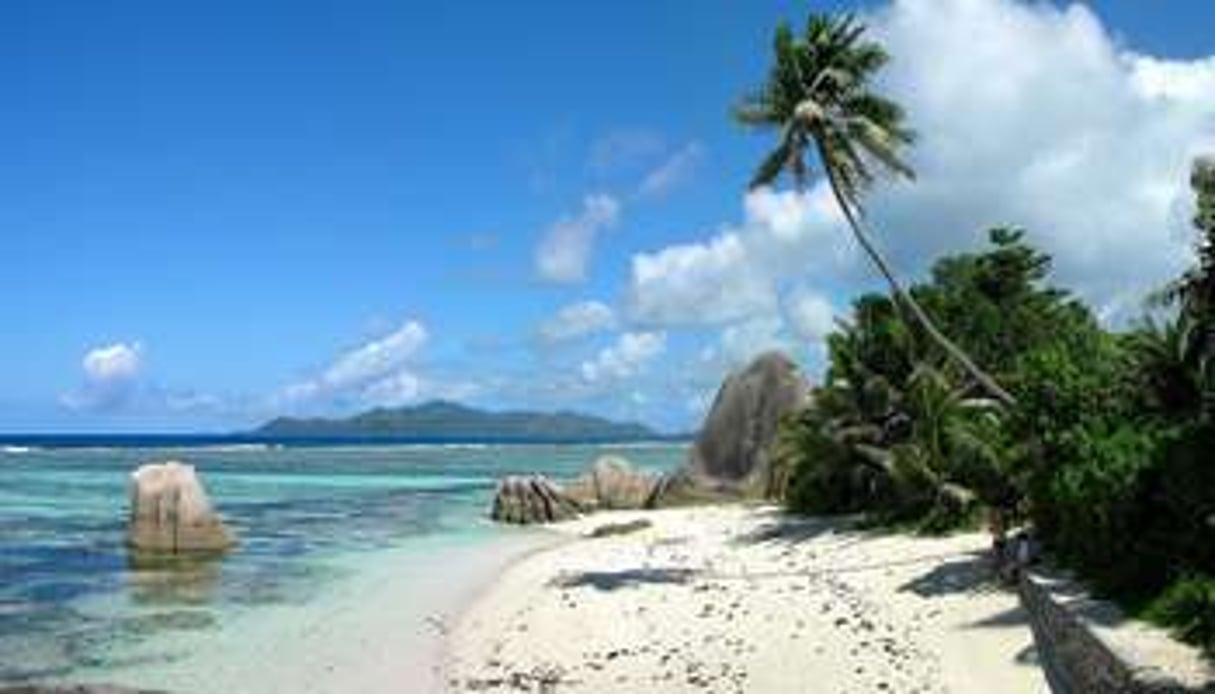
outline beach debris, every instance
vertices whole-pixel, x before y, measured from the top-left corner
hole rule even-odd
[[[629,534],[652,527],[653,523],[647,519],[636,519],[631,521],[616,523],[609,523],[595,527],[590,533],[590,537],[597,538]]]
[[[559,486],[543,476],[531,476],[508,476],[499,481],[491,510],[491,518],[496,521],[518,524],[548,523],[576,518],[584,508]]]
[[[173,554],[216,552],[227,550],[235,544],[235,537],[215,512],[193,466],[176,461],[142,465],[132,473],[130,488],[130,512],[128,534],[128,544],[135,550]]]

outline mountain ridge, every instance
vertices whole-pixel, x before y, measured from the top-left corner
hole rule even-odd
[[[668,438],[638,422],[618,422],[594,415],[565,410],[546,412],[526,410],[484,410],[450,400],[432,400],[420,404],[393,408],[377,407],[343,418],[278,416],[248,433],[252,435],[280,438],[309,437],[408,438],[483,441],[514,441],[545,442],[586,441],[625,442]]]

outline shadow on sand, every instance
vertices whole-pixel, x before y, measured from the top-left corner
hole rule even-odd
[[[940,563],[925,573],[900,586],[899,592],[909,591],[926,598],[947,596],[952,594],[976,592],[990,592],[1000,589],[995,579],[990,561],[985,552],[975,552]]]
[[[549,585],[560,588],[573,588],[587,586],[604,591],[611,591],[627,587],[648,584],[686,584],[697,573],[691,569],[675,568],[648,568],[646,569],[629,569],[618,571],[597,571],[577,572],[560,576],[554,579]]]
[[[749,545],[769,543],[798,543],[808,541],[827,533],[853,531],[857,530],[858,518],[850,516],[827,517],[798,516],[779,511],[771,511],[764,523],[753,529],[734,538],[732,542],[736,545]]]

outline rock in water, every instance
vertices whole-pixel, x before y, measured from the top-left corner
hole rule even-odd
[[[657,477],[635,470],[627,460],[618,456],[606,455],[600,457],[595,461],[590,470],[568,487],[567,492],[574,498],[585,506],[602,509],[639,509],[645,507],[658,481]]]
[[[663,479],[653,496],[651,505],[662,506],[724,498],[770,498],[779,493],[771,465],[771,450],[781,421],[785,416],[801,409],[808,402],[809,386],[792,360],[778,352],[769,352],[758,357],[741,371],[730,375],[719,390],[712,407],[683,467],[673,474]]]
[[[497,521],[519,524],[545,523],[570,519],[578,516],[582,510],[581,505],[558,486],[543,476],[509,476],[499,480],[490,517]]]
[[[234,545],[234,537],[214,511],[193,466],[174,461],[143,465],[132,474],[130,489],[130,515],[128,541],[131,547],[143,551],[170,553],[213,552],[225,550]]]

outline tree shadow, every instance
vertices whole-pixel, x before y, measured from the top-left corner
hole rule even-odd
[[[550,581],[549,586],[561,588],[573,588],[587,586],[603,591],[612,591],[632,586],[639,586],[644,584],[671,585],[687,584],[696,573],[694,570],[681,568],[638,568],[618,571],[594,571],[576,572],[559,576]]]
[[[1040,654],[1038,649],[1036,643],[1031,643],[1020,650],[1014,657],[1014,661],[1021,665],[1042,667]]]
[[[1026,610],[1019,605],[972,622],[969,626],[971,628],[1000,627],[1026,627],[1030,625],[1029,616]]]
[[[827,533],[856,530],[857,522],[856,518],[847,516],[834,517],[812,516],[799,516],[781,512],[772,512],[767,521],[753,529],[734,538],[731,542],[736,545],[751,545],[777,542],[788,543],[798,543],[807,541]]]
[[[939,564],[924,574],[915,578],[899,587],[900,592],[912,592],[919,596],[929,598],[961,593],[997,591],[1001,589],[997,583],[989,560],[985,552],[974,552]]]

